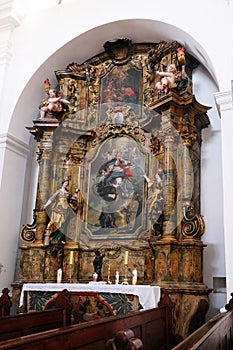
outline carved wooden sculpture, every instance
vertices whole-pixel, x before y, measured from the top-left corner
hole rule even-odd
[[[6,316],[10,315],[10,311],[12,304],[11,297],[10,299],[9,292],[10,292],[8,288],[5,288],[2,290],[2,294],[0,298],[0,316]]]

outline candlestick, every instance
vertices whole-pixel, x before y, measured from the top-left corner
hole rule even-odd
[[[125,276],[122,283],[124,285],[128,285],[128,266],[129,265],[125,264]]]
[[[71,250],[69,260],[69,264],[72,265],[73,263],[74,252],[72,251]]]
[[[57,283],[61,283],[62,281],[62,270],[60,267],[57,271]]]
[[[128,251],[125,251],[125,255],[124,264],[127,265],[128,265]]]

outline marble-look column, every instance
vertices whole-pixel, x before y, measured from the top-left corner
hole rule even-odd
[[[37,215],[36,236],[36,240],[41,243],[43,242],[44,238],[44,234],[46,227],[47,219],[47,215],[46,211],[40,209],[42,205],[46,203],[50,195],[51,183],[51,161],[53,145],[53,134],[59,123],[56,119],[49,121],[43,121],[39,120],[34,122],[35,127],[37,128],[37,132],[41,135],[40,140],[40,144],[38,148],[38,157],[39,167],[38,184],[36,202],[35,208],[38,210]]]
[[[164,136],[164,178],[163,185],[164,203],[164,207],[163,211],[164,219],[163,225],[162,240],[176,240],[175,236],[176,220],[176,169],[174,155],[174,146],[176,139],[172,125],[169,118],[170,114],[165,111],[162,115],[162,132]]]

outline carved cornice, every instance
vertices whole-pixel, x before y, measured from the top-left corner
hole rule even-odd
[[[111,123],[106,123],[97,128],[94,131],[94,138],[91,144],[91,147],[95,147],[99,142],[101,142],[110,137],[116,137],[129,136],[133,137],[138,141],[143,144],[145,144],[146,138],[146,137],[143,131],[139,127],[134,124],[121,124],[117,126]]]
[[[225,111],[232,110],[233,108],[233,92],[231,91],[227,91],[229,92],[219,92],[214,94],[216,102],[219,106],[220,107],[220,111]]]
[[[57,119],[53,118],[54,119],[49,119],[45,120],[45,117],[43,120],[39,119],[34,121],[34,126],[25,128],[33,135],[38,143],[42,138],[45,131],[53,133],[57,127],[58,127],[60,123]]]
[[[24,157],[25,158],[27,157],[30,150],[30,146],[27,144],[18,139],[12,135],[10,134],[3,134],[1,135],[0,136],[0,148],[3,149],[7,149],[14,153]]]
[[[12,0],[2,0],[0,4],[0,30],[5,29],[10,27],[13,28],[19,26],[24,16],[15,8],[14,3],[16,1]]]
[[[1,0],[0,5],[0,37],[2,33],[2,36],[3,40],[1,40],[0,45],[0,64],[6,64],[10,61],[12,54],[11,56],[10,47],[10,38],[11,34],[15,27],[19,26],[23,18],[23,15],[19,13],[19,12],[14,6],[14,1],[12,0]]]

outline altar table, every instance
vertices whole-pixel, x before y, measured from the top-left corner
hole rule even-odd
[[[105,314],[101,317],[106,317],[106,315],[116,315],[138,309],[138,304],[140,304],[140,308],[144,309],[148,309],[157,307],[161,294],[160,286],[140,285],[104,284],[101,282],[92,282],[87,284],[61,283],[29,283],[23,285],[20,298],[20,306],[23,306],[25,299],[27,304],[26,307],[27,311],[38,310],[37,308],[33,309],[33,303],[41,304],[41,309],[43,309],[44,305],[50,303],[53,297],[60,291],[67,289],[73,298],[73,303],[76,309],[80,309],[78,305],[81,299],[82,305],[87,298],[89,302],[93,307],[93,303],[98,303],[103,308],[109,310],[101,313]],[[132,300],[135,295],[136,300]],[[98,308],[99,312],[101,308]]]

